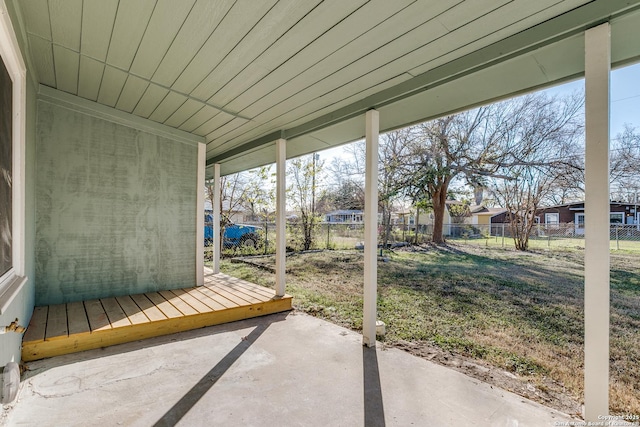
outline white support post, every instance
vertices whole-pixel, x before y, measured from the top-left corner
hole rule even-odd
[[[599,416],[609,415],[609,361],[610,281],[609,180],[609,133],[610,25],[606,23],[585,31],[585,120],[586,137],[585,160],[585,353],[584,417],[586,421],[600,421]]]
[[[369,110],[366,114],[366,127],[365,131],[366,147],[365,174],[365,206],[364,219],[365,225],[364,248],[364,280],[363,311],[363,345],[370,347],[375,346],[376,338],[377,303],[377,241],[378,197],[378,156],[379,112],[375,110]]]
[[[197,179],[196,185],[197,187],[196,202],[196,285],[201,287],[204,283],[204,203],[205,181],[206,155],[206,144],[198,143],[198,150]]]
[[[276,262],[275,268],[276,282],[275,284],[276,296],[284,296],[285,292],[286,247],[285,227],[286,215],[286,139],[278,139],[276,142]]]
[[[221,243],[221,189],[220,168],[220,164],[213,164],[214,176],[214,187],[213,191],[214,195],[213,206],[213,222],[212,226],[213,230],[213,264],[212,269],[214,274],[218,274],[220,271],[220,262],[222,246]]]

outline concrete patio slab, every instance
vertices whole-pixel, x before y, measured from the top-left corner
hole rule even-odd
[[[304,314],[290,313],[273,315],[95,350],[61,356],[30,363],[17,401],[5,416],[4,423],[9,426],[103,426],[198,425],[273,426],[551,426],[558,422],[571,420],[566,415],[459,373],[396,349],[366,348],[361,345],[362,335]]]

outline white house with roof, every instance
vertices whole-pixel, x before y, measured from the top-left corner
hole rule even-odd
[[[341,223],[358,224],[362,224],[364,220],[363,216],[364,212],[361,210],[337,210],[325,214],[325,221],[328,223]]]

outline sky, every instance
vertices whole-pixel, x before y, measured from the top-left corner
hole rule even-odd
[[[610,137],[614,138],[623,131],[625,122],[640,128],[640,64],[633,65],[624,67],[618,69],[612,70],[610,84]],[[561,95],[584,89],[584,79],[571,82],[545,90],[548,93]]]
[[[636,127],[640,130],[640,63],[616,69],[611,71],[610,92],[610,135],[612,139],[622,132],[626,123]],[[584,78],[543,90],[551,95],[566,95],[576,91],[582,91],[584,88]],[[344,157],[348,155],[345,152],[345,145],[320,152],[320,156],[328,162],[326,164],[330,163],[332,158],[337,157]]]

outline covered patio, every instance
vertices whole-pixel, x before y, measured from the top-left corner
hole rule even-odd
[[[608,414],[609,322],[609,232],[596,227],[608,219],[609,69],[639,61],[640,0],[494,0],[490,1],[368,0],[160,1],[0,0],[0,55],[3,61],[3,112],[8,136],[0,140],[9,157],[1,207],[8,212],[3,225],[3,262],[0,274],[0,328],[15,321],[24,327],[33,319],[37,342],[48,343],[39,320],[46,305],[48,313],[85,312],[81,332],[98,337],[104,328],[119,331],[120,323],[133,330],[136,313],[126,313],[133,301],[149,320],[156,308],[166,317],[157,324],[170,325],[174,308],[188,319],[181,291],[197,287],[194,295],[204,294],[204,182],[213,178],[219,196],[221,176],[276,162],[277,236],[275,301],[283,302],[286,294],[285,259],[286,159],[365,138],[366,142],[364,311],[362,345],[376,346],[378,134],[577,78],[586,77],[586,210],[585,293],[585,419],[595,421]],[[34,353],[18,333],[0,335],[0,366],[15,373],[20,359]],[[91,317],[96,304],[88,301],[99,301],[103,310],[94,329]],[[220,220],[220,200],[213,205],[215,222]],[[212,273],[219,274],[219,255],[215,253]],[[422,384],[419,393],[427,394],[433,386]],[[114,324],[105,305],[116,311]],[[110,337],[115,344],[123,334],[117,332]],[[62,319],[55,328],[65,334]],[[213,246],[219,247],[219,232]]]
[[[129,426],[197,426],[201,425],[284,426],[507,426],[534,427],[560,425],[554,423],[572,421],[568,416],[506,391],[394,348],[362,347],[360,334],[305,314],[283,313],[80,353],[60,356],[30,363],[20,398],[6,420],[8,427],[28,424],[78,426],[124,425]]]

